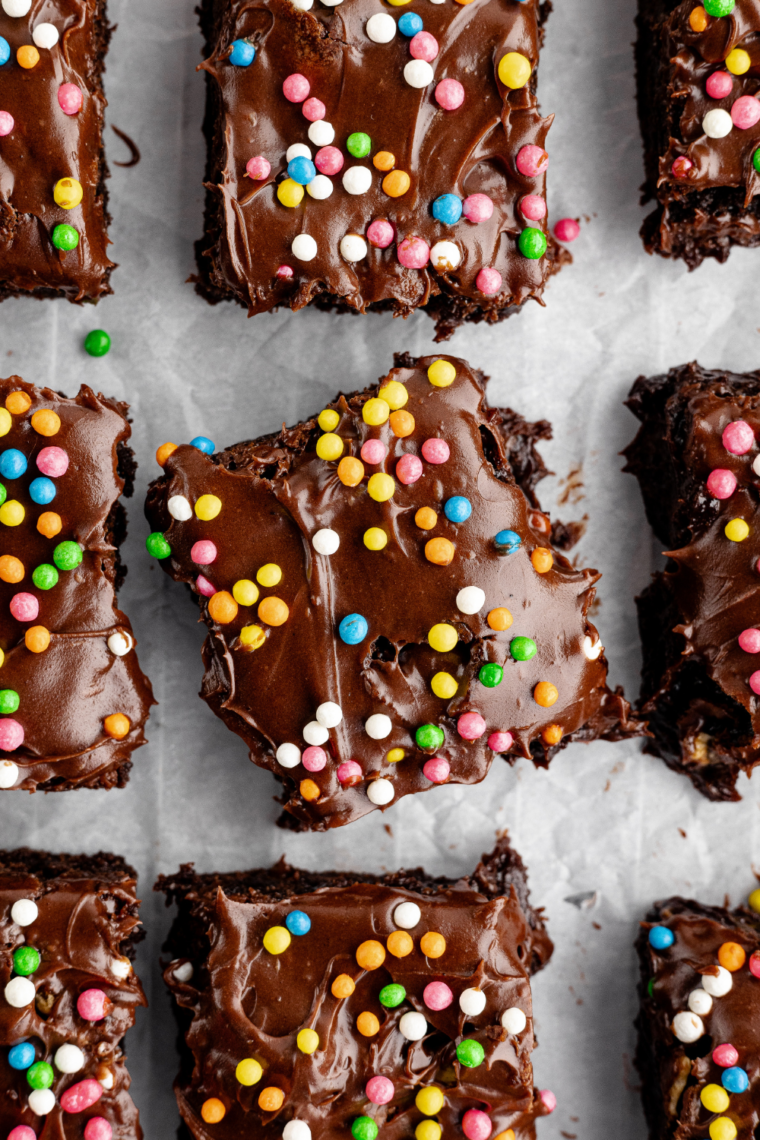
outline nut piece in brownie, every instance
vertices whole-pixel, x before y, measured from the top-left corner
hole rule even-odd
[[[225,1139],[245,1135],[303,1140],[330,1136],[372,1140],[380,1133],[398,1140],[440,1140],[441,1134],[474,1140],[535,1138],[535,1118],[553,1110],[555,1097],[534,1090],[531,1055],[534,1044],[529,975],[545,965],[553,951],[539,910],[530,908],[524,866],[503,838],[471,875],[457,881],[429,876],[419,869],[381,876],[304,872],[280,863],[270,870],[198,876],[188,864],[175,876],[161,876],[156,887],[179,909],[166,946],[173,959],[163,975],[176,1000],[184,1039],[182,1069],[174,1085],[182,1118],[194,1137]]]
[[[705,0],[704,7],[689,0],[639,0],[637,59],[639,116],[644,138],[646,178],[643,199],[657,201],[656,209],[645,221],[641,232],[647,251],[684,259],[692,270],[708,255],[724,262],[733,244],[752,246],[760,244],[760,112],[760,11],[753,0]]]
[[[135,944],[140,938],[135,871],[118,856],[103,853],[93,856],[54,855],[26,848],[0,852],[0,1135],[9,1140],[35,1140],[39,1135],[97,1140],[141,1140],[137,1111],[129,1093],[130,1081],[122,1044],[126,1031],[133,1025],[137,1006],[148,1004],[132,966]]]
[[[0,83],[2,87],[2,110],[0,114],[0,300],[8,296],[64,297],[73,302],[94,301],[111,292],[108,279],[114,266],[108,256],[106,169],[102,136],[105,101],[102,86],[102,73],[110,35],[105,0],[48,0],[43,4],[26,0],[8,0],[0,6]]]
[[[649,521],[667,553],[668,564],[637,601],[643,653],[643,677],[640,709],[654,735],[647,747],[675,770],[686,773],[700,791],[712,799],[739,799],[735,786],[740,770],[750,771],[760,758],[760,578],[758,558],[760,467],[760,374],[705,370],[694,362],[653,378],[638,378],[627,403],[642,424],[636,439],[626,451],[627,469],[639,479]]]
[[[635,733],[624,698],[608,689],[602,644],[587,615],[599,574],[575,568],[551,546],[551,525],[532,489],[545,471],[533,441],[551,434],[548,423],[528,424],[512,411],[485,406],[485,378],[459,359],[397,357],[397,366],[374,389],[339,397],[315,418],[272,436],[232,447],[214,456],[211,440],[158,450],[165,474],[150,487],[146,510],[153,532],[147,544],[171,576],[190,585],[209,629],[202,694],[216,713],[247,742],[256,763],[273,771],[285,788],[284,805],[296,826],[320,829],[343,824],[409,794],[445,782],[476,783],[484,778],[496,754],[527,757],[543,767],[566,742]]]
[[[114,787],[127,783],[133,749],[145,743],[144,726],[153,699],[150,684],[138,666],[130,623],[114,602],[123,573],[118,548],[126,535],[126,516],[118,496],[131,493],[135,462],[127,443],[130,433],[126,404],[95,394],[84,385],[74,400],[14,377],[0,380],[0,677],[0,789],[61,790],[77,787]]]
[[[641,927],[637,945],[641,968],[636,1063],[642,1079],[642,1097],[651,1140],[688,1140],[710,1136],[710,1140],[752,1140],[760,1123],[760,1076],[757,1059],[760,1048],[760,917],[750,909],[729,910],[675,897],[656,904]],[[760,890],[750,895],[750,905],[760,907]]]
[[[208,163],[205,235],[198,244],[199,290],[210,301],[234,299],[254,314],[285,304],[295,311],[310,303],[358,312],[377,307],[405,316],[422,306],[436,320],[438,339],[446,339],[464,320],[500,321],[530,298],[540,301],[547,278],[570,258],[550,238],[546,217],[546,134],[553,119],[540,116],[536,94],[536,71],[547,6],[535,0],[480,0],[468,18],[453,0],[396,11],[375,0],[300,2],[285,0],[203,0],[200,18],[206,41]]]

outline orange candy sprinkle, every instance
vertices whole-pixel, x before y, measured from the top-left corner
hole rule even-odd
[[[114,739],[119,740],[124,739],[129,733],[131,726],[129,718],[125,715],[121,713],[114,713],[106,717],[103,722],[105,731],[108,736]]]
[[[156,461],[162,468],[171,454],[177,449],[177,445],[168,441],[159,447],[156,452]]]
[[[557,688],[551,682],[542,681],[535,686],[533,694],[535,702],[543,707],[550,707],[556,703],[559,695]]]
[[[3,555],[0,559],[0,579],[5,582],[14,584],[23,580],[25,572],[24,564],[17,558],[9,555]]]
[[[427,530],[433,529],[437,523],[437,514],[431,507],[423,507],[418,509],[415,515],[415,523],[420,529]]]
[[[746,953],[743,947],[737,943],[733,942],[726,942],[721,945],[718,951],[718,960],[720,965],[730,972],[735,972],[742,968],[746,960]]]
[[[443,935],[437,932],[428,931],[422,938],[420,942],[420,948],[423,954],[429,958],[438,958],[442,956],[446,949],[446,941]]]
[[[542,733],[542,737],[545,743],[551,746],[559,744],[563,735],[563,730],[561,726],[557,724],[552,724],[547,726],[546,726]]]
[[[232,595],[227,591],[218,591],[209,599],[208,606],[208,611],[212,620],[220,624],[226,624],[234,620],[238,612],[238,604]]]
[[[263,1089],[258,1098],[258,1104],[261,1109],[268,1112],[274,1112],[279,1110],[284,1102],[285,1096],[283,1091],[276,1087],[272,1086]]]
[[[43,626],[33,626],[26,630],[25,635],[25,642],[26,648],[32,652],[39,653],[43,652],[49,647],[51,636],[48,630]]]
[[[386,943],[388,952],[395,957],[400,958],[404,957],[411,953],[414,947],[413,939],[406,931],[400,930],[396,930],[389,935]]]
[[[434,564],[444,566],[448,565],[452,562],[455,552],[455,548],[452,542],[447,539],[438,537],[430,540],[425,544],[425,556],[428,561]]]
[[[337,470],[338,477],[343,484],[350,487],[356,486],[362,481],[364,474],[364,465],[359,459],[347,456],[340,460]]]
[[[300,782],[299,790],[302,797],[306,800],[310,802],[316,801],[321,794],[319,786],[312,780],[308,778]]]
[[[62,522],[61,518],[57,513],[47,511],[42,513],[37,522],[37,531],[47,538],[55,537],[62,530]]]
[[[34,430],[39,434],[46,437],[51,437],[57,434],[61,426],[61,420],[57,413],[50,409],[40,409],[33,414],[31,418],[31,423]]]
[[[382,184],[382,188],[387,195],[393,197],[402,197],[409,189],[411,182],[409,174],[404,171],[398,170],[393,170],[384,177]]]
[[[201,1115],[205,1123],[211,1124],[220,1122],[226,1114],[226,1109],[223,1103],[217,1098],[209,1098],[203,1104],[201,1108]]]
[[[510,628],[513,623],[513,618],[509,610],[504,607],[499,607],[490,611],[487,617],[487,621],[490,628],[496,631],[504,631]]]
[[[493,1140],[516,1140],[516,1138],[514,1130],[510,1128],[498,1134]]]
[[[415,429],[415,420],[412,414],[403,410],[398,410],[391,413],[389,420],[390,426],[395,435],[400,438],[405,438],[411,435]]]
[[[31,399],[26,392],[16,390],[10,393],[6,399],[5,405],[8,411],[13,415],[20,415],[25,413],[31,405]]]
[[[386,952],[381,943],[376,940],[367,940],[360,945],[356,952],[356,960],[359,966],[365,970],[373,970],[379,968],[385,960]]]
[[[536,572],[542,574],[546,573],[553,567],[553,556],[552,551],[547,548],[536,547],[531,555],[531,562]]]
[[[269,625],[276,627],[282,625],[288,620],[289,614],[289,609],[286,603],[277,597],[272,596],[263,599],[258,608],[258,616],[260,620]]]
[[[708,16],[706,11],[703,6],[698,6],[692,9],[689,18],[689,23],[691,28],[694,32],[701,33],[707,28],[708,22]]]
[[[373,158],[373,164],[375,168],[381,171],[391,171],[395,165],[395,155],[387,151],[378,151]]]
[[[24,45],[17,50],[17,61],[22,68],[27,69],[32,69],[37,65],[40,59],[40,54],[36,47],[32,45]]]
[[[357,1030],[362,1036],[371,1037],[375,1035],[379,1032],[380,1026],[379,1020],[376,1015],[368,1011],[364,1011],[358,1016],[356,1024]]]
[[[351,996],[355,989],[355,984],[352,978],[346,974],[340,974],[334,980],[331,987],[331,992],[334,997],[341,999]]]

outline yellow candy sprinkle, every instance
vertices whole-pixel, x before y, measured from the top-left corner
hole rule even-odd
[[[387,534],[381,528],[375,527],[371,527],[364,533],[363,540],[365,545],[369,550],[378,551],[384,549],[387,544],[388,540]]]
[[[0,652],[0,666],[2,666],[4,659],[5,656],[3,651],[1,649]]]
[[[752,891],[748,899],[748,905],[755,913],[760,913],[760,887]]]
[[[8,411],[13,415],[20,415],[25,413],[31,405],[31,399],[27,393],[19,390],[10,393],[6,399],[5,404]]]
[[[448,387],[454,380],[456,376],[456,370],[453,364],[448,361],[442,359],[438,359],[429,366],[427,373],[430,383],[437,387],[442,388]]]
[[[337,426],[340,420],[340,415],[336,410],[327,408],[322,411],[318,417],[318,424],[321,429],[326,432],[332,432]]]
[[[386,756],[386,760],[391,763],[397,763],[404,759],[406,754],[404,748],[397,747],[390,750],[389,751]]]
[[[442,1133],[441,1125],[437,1122],[432,1120],[426,1120],[419,1123],[415,1129],[415,1136],[416,1140],[440,1140]]]
[[[268,929],[265,933],[263,939],[264,948],[272,955],[278,955],[284,952],[289,946],[291,942],[291,936],[286,927],[280,926],[275,926]]]
[[[312,1028],[304,1028],[298,1033],[296,1041],[298,1049],[305,1054],[313,1054],[319,1046],[319,1036]]]
[[[330,431],[319,438],[316,445],[316,450],[318,457],[326,461],[334,461],[340,458],[343,452],[344,445],[342,439],[337,435]]]
[[[724,1112],[728,1107],[730,1100],[729,1096],[725,1089],[719,1085],[715,1084],[708,1084],[701,1090],[700,1099],[704,1107],[710,1112],[717,1113]]]
[[[408,391],[404,385],[398,381],[394,380],[383,386],[379,392],[379,397],[383,399],[389,406],[392,411],[400,409],[404,407],[408,401],[409,396]]]
[[[748,537],[750,529],[745,520],[741,519],[732,519],[726,525],[724,529],[724,533],[729,540],[736,542],[744,541]]]
[[[421,1089],[417,1094],[415,1101],[416,1106],[425,1116],[432,1116],[438,1113],[442,1108],[444,1101],[444,1096],[443,1091],[438,1087],[433,1085]]]
[[[252,651],[262,647],[266,640],[266,635],[264,630],[258,625],[252,624],[243,627],[240,632],[239,639],[241,644],[247,649]]]
[[[259,597],[259,590],[255,583],[248,579],[239,579],[233,586],[232,593],[235,600],[239,605],[248,606],[254,605]]]
[[[260,1080],[263,1074],[263,1069],[261,1065],[257,1060],[250,1058],[246,1058],[237,1065],[235,1073],[237,1079],[239,1083],[245,1086],[253,1086]]]
[[[392,498],[395,490],[395,482],[392,476],[384,473],[375,473],[370,478],[367,485],[367,489],[369,494],[372,499],[378,502],[385,502]]]
[[[507,87],[514,89],[523,88],[531,76],[532,68],[528,59],[519,52],[509,52],[501,58],[498,67],[498,75],[501,82]]]
[[[218,497],[212,494],[204,494],[195,502],[195,512],[197,517],[203,521],[209,521],[218,516],[222,508],[222,502]]]
[[[256,576],[258,583],[266,588],[270,588],[279,584],[282,579],[283,575],[282,571],[279,565],[273,563],[269,563],[262,566],[257,572]]]
[[[278,200],[285,206],[293,208],[299,205],[303,198],[305,192],[303,186],[292,179],[288,178],[279,184],[276,191]]]
[[[22,45],[17,52],[17,61],[22,68],[27,69],[33,69],[39,62],[40,58],[40,54],[36,47],[32,45]]]
[[[731,1119],[727,1117],[720,1117],[709,1124],[709,1132],[710,1140],[734,1140],[737,1135],[737,1130],[735,1125]]]
[[[54,186],[53,195],[55,201],[58,206],[64,209],[68,210],[76,208],[81,202],[83,197],[83,187],[75,178],[66,177],[59,180]]]
[[[405,4],[410,2],[410,0],[389,0],[389,3],[393,6],[404,6]]]
[[[24,507],[18,501],[10,500],[4,503],[0,509],[0,523],[7,526],[18,526],[23,522],[25,515]]]
[[[0,408],[0,437],[6,435],[12,426],[12,419],[10,414],[6,408]]]
[[[431,683],[431,689],[436,696],[442,699],[452,699],[458,690],[458,684],[455,678],[450,674],[446,672],[438,672],[433,677]]]
[[[449,652],[454,649],[459,639],[456,629],[452,626],[446,623],[438,623],[431,628],[428,634],[428,643],[436,652]]]
[[[371,426],[379,426],[385,423],[388,419],[390,412],[389,404],[383,399],[377,398],[370,398],[364,405],[362,411],[362,417],[365,423]]]
[[[745,74],[749,69],[751,65],[751,60],[749,55],[744,49],[738,48],[734,48],[728,55],[725,61],[725,65],[728,71],[737,76]]]

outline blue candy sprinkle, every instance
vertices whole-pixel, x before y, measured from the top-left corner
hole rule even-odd
[[[24,475],[27,469],[27,460],[24,454],[20,451],[16,449],[7,449],[0,454],[0,474],[7,479],[14,479]]]
[[[301,936],[307,934],[311,927],[311,921],[308,915],[304,911],[296,910],[287,915],[285,919],[285,924],[289,932],[295,936]]]
[[[30,496],[35,504],[42,505],[46,505],[53,501],[56,495],[56,487],[52,480],[46,477],[38,477],[31,482],[29,489]]]
[[[312,161],[304,156],[297,156],[288,163],[287,170],[288,176],[294,181],[302,185],[307,185],[316,177],[317,173],[316,167]]]
[[[255,57],[255,47],[244,39],[233,40],[232,50],[229,56],[229,62],[235,66],[242,67],[247,67],[252,63]]]
[[[397,25],[400,32],[407,37],[412,37],[423,29],[423,20],[417,13],[411,12],[406,12],[400,18]]]
[[[10,59],[11,51],[9,43],[5,38],[0,36],[0,66],[4,65]]]
[[[740,1094],[746,1091],[749,1086],[749,1080],[748,1075],[745,1070],[738,1066],[725,1069],[722,1075],[722,1082],[723,1086],[729,1093],[736,1094]]]
[[[437,198],[432,205],[432,212],[435,219],[447,225],[452,225],[457,223],[461,219],[463,206],[461,199],[457,196],[451,193],[447,193]]]
[[[518,533],[508,528],[497,533],[494,540],[501,553],[511,554],[517,551],[523,543]]]
[[[190,442],[190,446],[194,447],[206,454],[213,454],[215,450],[215,446],[212,440],[206,437],[201,436],[197,436]]]
[[[350,614],[341,621],[339,625],[339,635],[345,644],[354,645],[361,643],[367,637],[368,631],[368,622],[361,614]]]
[[[650,945],[656,950],[663,950],[668,948],[673,945],[675,938],[674,934],[669,928],[662,926],[655,926],[650,929],[648,937]]]
[[[16,1070],[26,1070],[35,1062],[35,1047],[29,1042],[23,1042],[13,1046],[9,1051],[8,1060],[11,1067]]]
[[[470,502],[466,497],[460,496],[453,496],[444,504],[444,512],[448,520],[455,523],[461,523],[466,521],[470,516],[472,512],[472,506]]]

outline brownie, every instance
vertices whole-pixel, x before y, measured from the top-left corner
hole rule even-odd
[[[548,423],[529,424],[513,410],[486,407],[486,378],[455,357],[401,358],[377,387],[335,399],[319,416],[269,437],[238,444],[212,456],[212,441],[159,449],[165,472],[149,489],[146,511],[153,533],[147,542],[171,577],[188,585],[208,626],[202,697],[247,742],[253,762],[270,769],[283,784],[285,810],[296,827],[320,829],[343,824],[409,794],[446,781],[475,784],[484,778],[497,752],[513,763],[520,755],[543,767],[570,740],[613,739],[639,731],[621,694],[609,690],[602,644],[588,616],[598,572],[576,568],[551,546],[551,521],[538,505],[533,485],[546,473],[534,442],[551,435]]]
[[[553,1110],[554,1095],[534,1089],[531,1056],[534,1045],[530,976],[545,965],[553,951],[539,910],[530,907],[523,863],[504,837],[471,875],[458,880],[431,877],[420,869],[378,876],[300,871],[282,861],[269,870],[198,875],[188,863],[174,876],[162,876],[155,887],[179,908],[166,947],[172,957],[163,976],[177,1003],[183,1058],[175,1089],[182,1119],[193,1137],[207,1137],[210,1123],[218,1140],[252,1134],[297,1140],[326,1135],[375,1138],[378,1129],[397,1140],[436,1140],[442,1135],[500,1135],[506,1140],[535,1138],[535,1118]]]
[[[102,75],[111,30],[107,21],[105,0],[49,0],[43,5],[22,0],[9,0],[0,7],[0,77],[3,92],[0,119],[2,174],[0,181],[0,300],[8,296],[63,297],[73,302],[94,302],[112,291],[108,282],[114,263],[108,258],[106,168],[102,137],[105,106]],[[25,9],[24,16],[8,13]]]
[[[0,852],[0,1135],[16,1140],[55,1135],[62,1140],[136,1140],[142,1137],[137,1110],[129,1093],[130,1080],[123,1050],[123,1036],[134,1023],[136,1006],[148,1004],[131,963],[140,937],[135,871],[118,856],[102,852],[94,856],[56,855],[25,848]]]
[[[97,395],[84,384],[73,400],[13,376],[0,381],[0,532],[3,536],[0,574],[0,789],[59,791],[79,787],[122,787],[127,781],[134,749],[145,743],[144,726],[153,698],[150,684],[139,668],[129,619],[116,605],[115,593],[125,573],[117,548],[126,536],[126,516],[118,496],[132,493],[135,462],[127,441],[131,433],[126,404]]]
[[[254,314],[285,305],[296,311],[308,304],[354,312],[385,308],[405,317],[422,306],[436,322],[437,339],[446,339],[463,320],[496,322],[516,311],[529,297],[540,301],[547,278],[571,258],[549,236],[545,204],[546,136],[553,117],[541,118],[536,97],[536,71],[548,3],[488,0],[478,4],[476,21],[448,2],[384,9],[374,0],[320,0],[202,0],[201,23],[206,42],[207,108],[204,129],[208,145],[205,233],[198,245],[199,291],[211,302],[232,298]]]
[[[760,116],[756,97],[760,92],[760,14],[752,0],[706,0],[705,6],[671,0],[639,0],[638,37],[636,52],[639,115],[644,141],[646,179],[642,200],[656,202],[656,208],[645,220],[641,232],[647,252],[683,259],[692,270],[707,256],[726,261],[732,245],[760,245]]]
[[[641,709],[653,734],[647,748],[675,770],[687,774],[700,791],[713,800],[739,800],[735,781],[742,770],[749,773],[760,758],[760,657],[760,582],[754,536],[759,525],[760,462],[756,439],[760,428],[760,372],[741,374],[705,369],[694,362],[653,378],[638,378],[627,403],[643,426],[626,452],[628,471],[638,477],[649,521],[667,554],[667,563],[637,601],[643,653]]]
[[[655,904],[643,923],[636,943],[641,966],[636,1063],[642,1082],[642,1098],[651,1140],[688,1140],[710,1136],[712,1140],[749,1139],[757,1135],[760,1122],[760,1076],[756,1059],[760,1045],[760,918],[750,910],[706,906],[691,900],[675,897]]]

